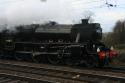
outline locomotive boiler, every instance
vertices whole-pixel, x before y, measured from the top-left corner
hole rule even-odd
[[[0,45],[1,57],[13,57],[18,60],[28,60],[32,61],[39,62],[43,61],[48,62],[52,64],[59,64],[78,65],[84,65],[89,67],[102,66],[108,65],[112,58],[112,57],[117,55],[117,53],[115,51],[111,50],[108,48],[101,42],[100,41],[102,37],[102,30],[99,23],[88,23],[88,21],[87,19],[83,19],[81,24],[67,25],[61,24],[57,24],[53,22],[47,25],[41,25],[23,26],[17,27],[17,31],[16,32],[12,32],[6,31],[1,32],[0,37]]]

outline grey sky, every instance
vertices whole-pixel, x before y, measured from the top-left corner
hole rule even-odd
[[[77,22],[82,18],[84,17],[84,12],[90,10],[88,11],[92,11],[94,14],[93,19],[94,17],[94,22],[98,22],[101,23],[102,29],[103,27],[104,32],[111,31],[112,28],[117,20],[121,20],[125,19],[125,1],[123,0],[107,0],[110,3],[117,5],[117,7],[109,8],[106,6],[105,2],[106,0],[46,0],[46,2],[40,2],[43,0],[0,0],[0,12],[1,10],[0,17],[0,25],[6,24],[10,25],[21,24],[41,23],[45,22],[49,20],[54,20],[59,22],[60,23],[72,23]]]

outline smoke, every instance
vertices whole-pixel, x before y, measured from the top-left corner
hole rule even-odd
[[[46,22],[51,20],[52,21],[57,21],[59,23],[71,23],[72,21],[73,15],[74,17],[74,11],[73,13],[71,5],[70,0],[69,1],[65,0],[47,0],[43,2],[44,1],[36,0],[21,0],[23,1],[18,1],[14,3],[11,3],[6,9],[5,13],[7,21],[7,24],[13,25],[26,24],[37,23],[41,23]]]

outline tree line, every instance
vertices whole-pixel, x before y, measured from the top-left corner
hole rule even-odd
[[[118,20],[115,24],[114,28],[113,26],[113,31],[106,34],[104,33],[103,37],[103,41],[108,45],[115,45],[113,46],[121,45],[125,45],[125,20],[121,21],[122,20]]]

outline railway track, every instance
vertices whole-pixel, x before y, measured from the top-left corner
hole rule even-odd
[[[21,83],[25,81],[25,82],[30,83],[81,83],[83,82],[72,80],[67,79],[67,80],[62,78],[50,77],[45,75],[45,76],[40,75],[36,74],[29,73],[16,71],[11,70],[7,70],[3,69],[5,70],[0,70],[0,75],[3,77],[8,77],[10,79],[14,79],[22,81],[21,82]],[[6,82],[0,82],[1,83],[8,83]]]
[[[18,78],[19,80],[23,79],[23,81],[29,81],[27,82],[32,81],[29,83],[34,82],[32,83],[36,82],[38,83],[38,82],[42,83],[40,82],[57,83],[82,83],[84,82],[87,83],[85,82],[92,83],[90,82],[95,83],[113,83],[117,82],[124,83],[125,79],[125,73],[109,71],[105,71],[97,69],[99,70],[97,71],[98,70],[86,69],[80,69],[68,67],[56,66],[44,64],[39,64],[24,62],[11,61],[5,60],[0,60],[0,75],[10,76],[12,78]]]
[[[104,68],[103,67],[104,71],[109,71],[117,73],[117,72],[120,73],[125,73],[125,66],[123,67],[109,66],[111,67],[105,67]]]
[[[5,77],[0,77],[0,83],[29,83],[26,81],[20,80],[16,80],[11,78]]]

